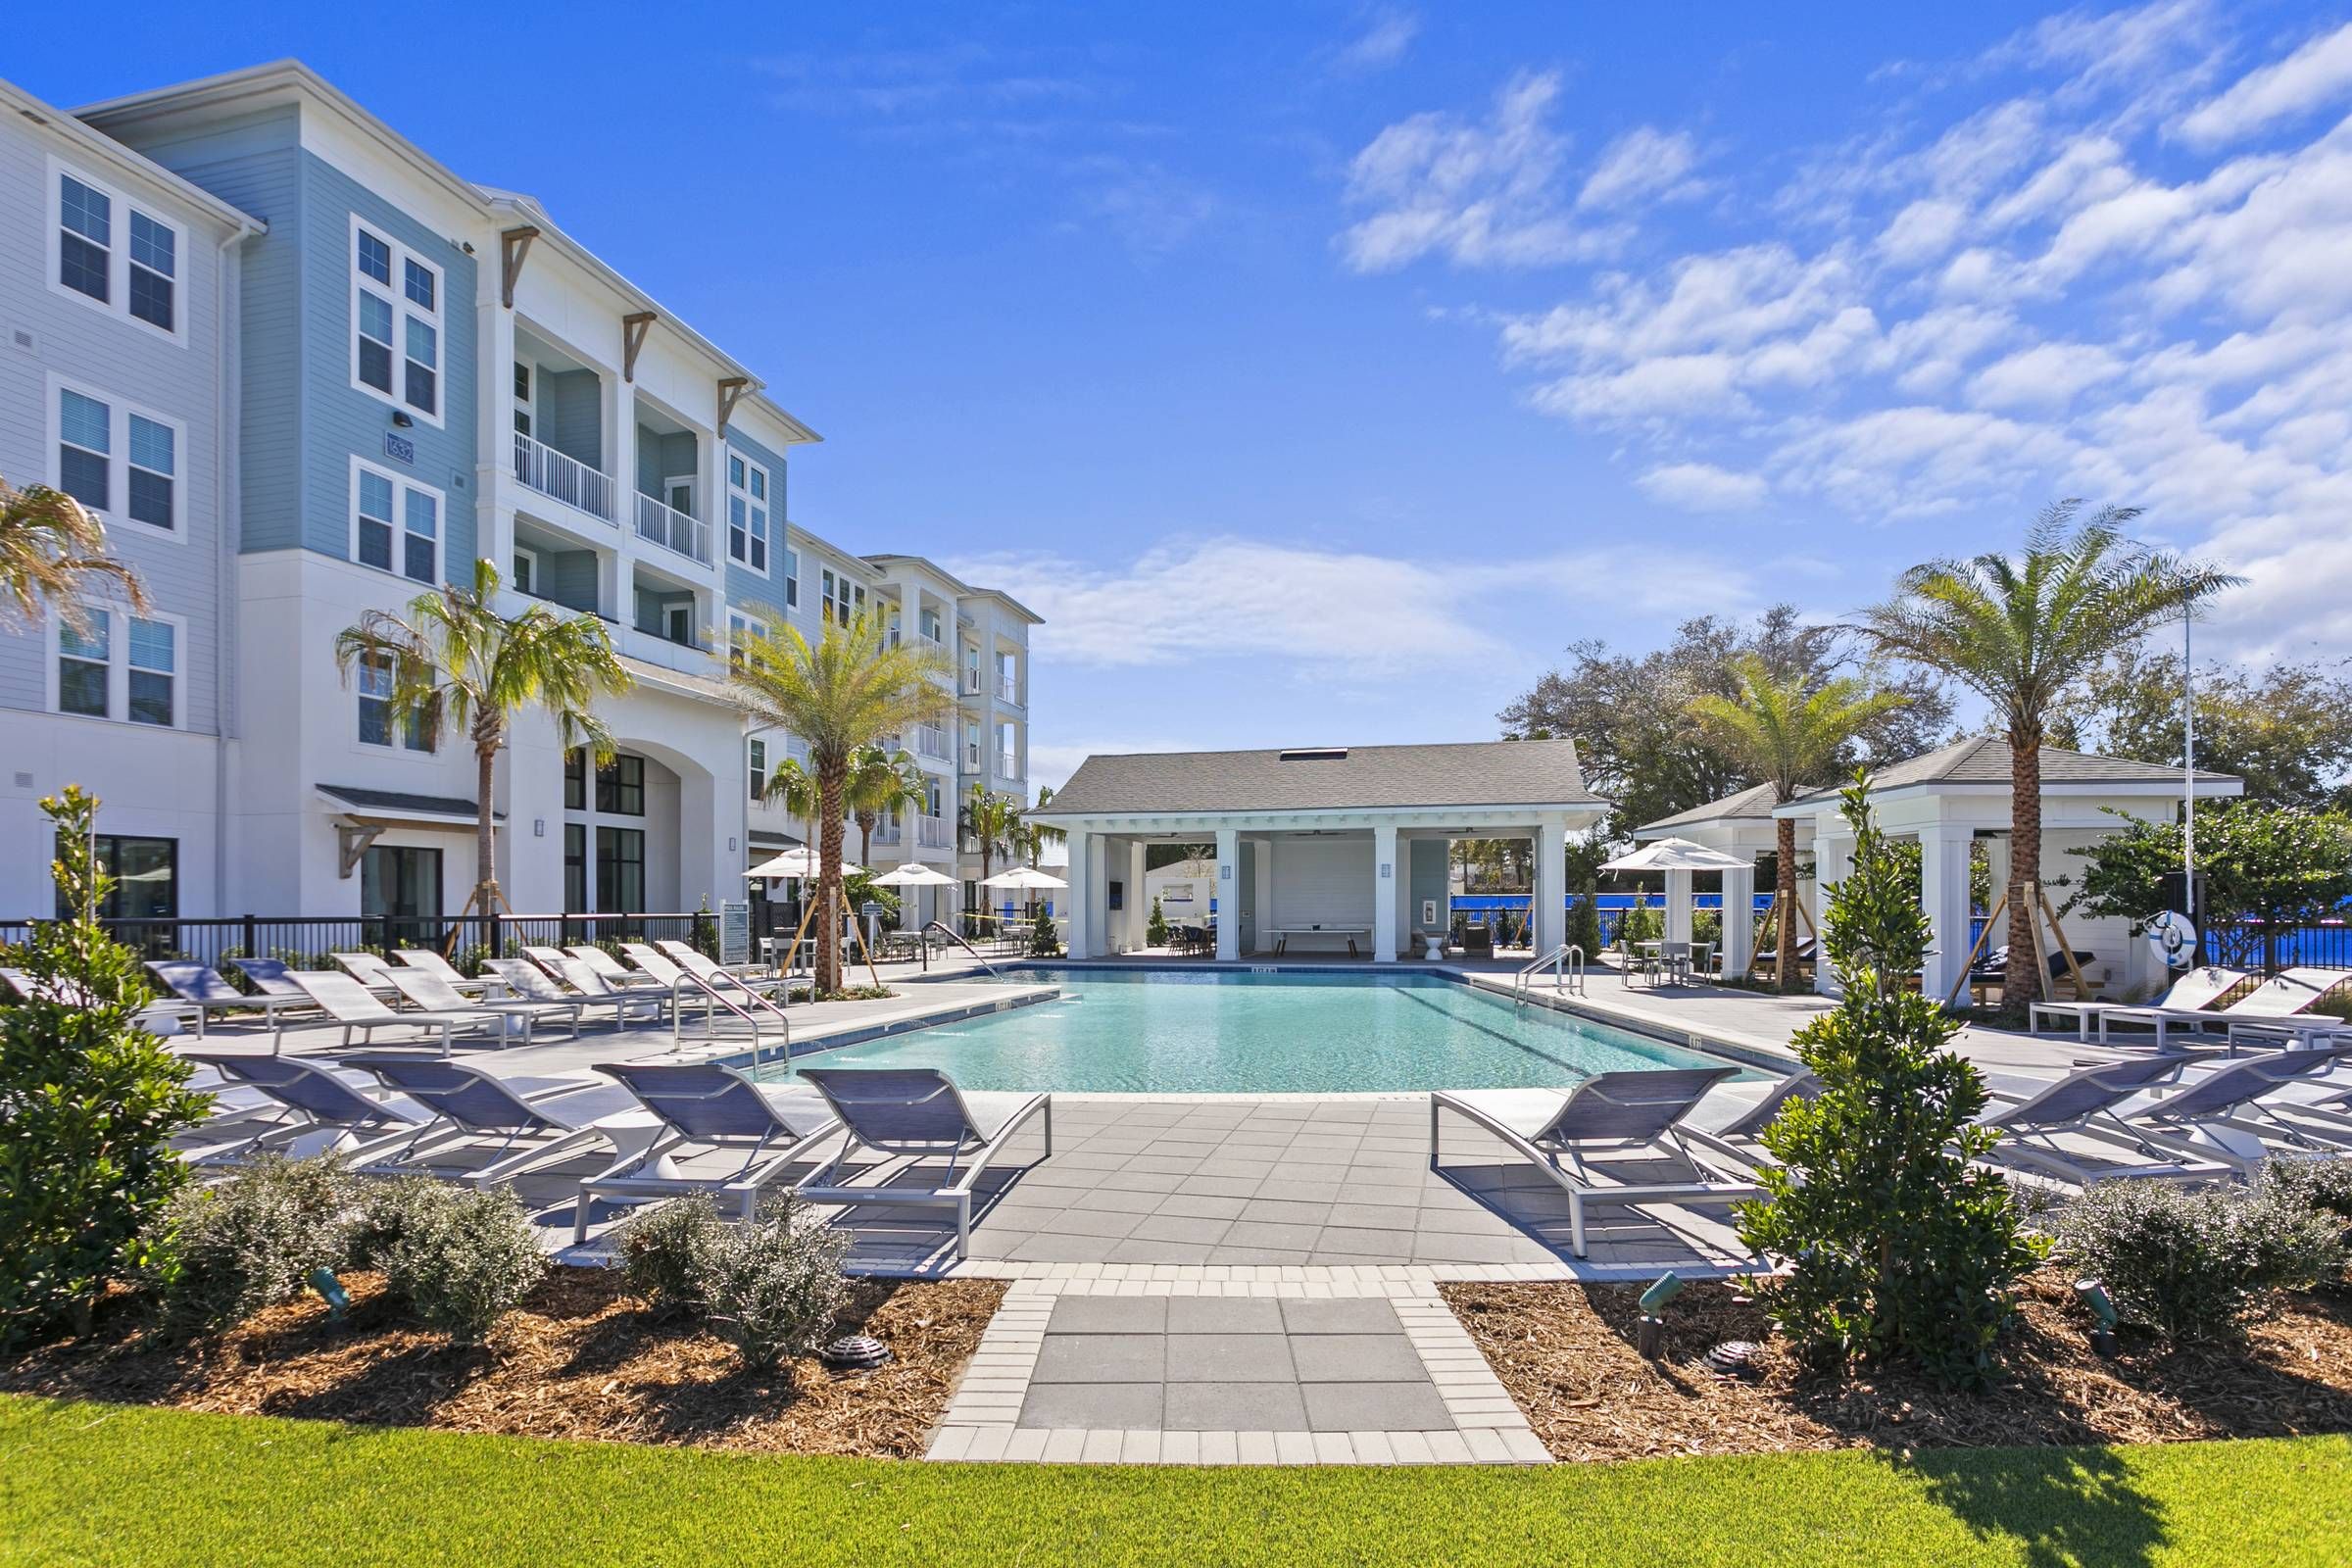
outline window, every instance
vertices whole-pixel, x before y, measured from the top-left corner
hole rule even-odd
[[[1017,730],[1014,724],[1008,722],[998,725],[999,755],[999,777],[1005,779],[1013,779],[1021,776],[1018,760]]]
[[[138,205],[115,188],[52,163],[51,186],[53,228],[57,249],[53,284],[56,290],[177,340],[179,260],[186,246],[181,227]]]
[[[353,386],[408,409],[436,425],[442,421],[439,389],[442,321],[440,270],[356,219],[353,225],[352,318],[354,328]]]
[[[768,573],[769,530],[769,475],[766,467],[731,452],[728,457],[728,552],[731,559],[763,575]]]
[[[743,612],[731,609],[727,612],[727,635],[730,668],[740,667],[743,662],[742,647],[749,638],[768,636],[768,627],[763,621]]]
[[[430,753],[434,749],[435,737],[428,722],[420,714],[397,714],[391,701],[395,683],[395,663],[388,655],[366,659],[360,666],[358,679],[359,740],[364,744],[390,748],[397,745],[412,751]]]
[[[111,514],[111,436],[112,413],[109,405],[67,388],[60,393],[59,487],[86,507],[101,514]]]
[[[584,810],[586,807],[585,780],[585,755],[583,750],[576,748],[566,754],[564,775],[564,808],[568,810]]]
[[[800,569],[800,560],[797,552],[788,548],[783,551],[785,566],[785,588],[784,603],[789,607],[797,607],[799,603],[798,590],[798,581]]]
[[[56,711],[98,718],[116,718],[161,727],[181,727],[176,686],[184,626],[176,617],[140,617],[122,610],[91,610],[92,624],[85,633],[61,620],[56,623]]]
[[[642,830],[598,826],[597,831],[597,906],[599,912],[627,913],[644,911],[644,834]]]
[[[829,569],[822,573],[823,615],[827,621],[846,625],[855,614],[863,612],[867,592],[862,584],[854,584],[846,574],[837,575]]]
[[[532,368],[529,365],[518,362],[513,366],[513,421],[515,432],[527,436],[533,434]]]
[[[567,912],[583,912],[587,911],[585,825],[577,823],[565,823],[564,831],[564,907]]]
[[[942,640],[941,618],[935,610],[924,608],[918,612],[918,628],[921,635],[926,639],[935,643]]]
[[[170,426],[133,413],[127,416],[128,430],[126,514],[134,520],[167,530],[174,527],[175,431]]]
[[[598,768],[596,778],[596,809],[599,813],[621,814],[639,816],[644,815],[644,758],[625,754],[616,757],[612,764]]]
[[[168,535],[177,535],[177,457],[183,438],[181,426],[96,390],[55,383],[55,486],[100,515],[109,526],[125,521]]]
[[[354,458],[353,465],[353,559],[361,564],[429,584],[440,581],[440,534],[441,491],[410,482]]]
[[[756,738],[749,741],[749,798],[757,803],[763,799],[766,780],[766,746],[764,741]]]
[[[538,596],[538,557],[536,552],[528,548],[518,546],[514,548],[513,569],[513,585],[517,591],[527,595]]]
[[[363,856],[361,899],[363,916],[382,919],[391,945],[430,944],[439,940],[438,923],[442,908],[442,852],[436,849],[376,845],[369,846]]]
[[[101,919],[176,919],[176,839],[99,834],[92,837],[97,864],[116,880],[96,911]],[[79,911],[66,907],[61,896],[57,913],[59,919],[77,916]]]

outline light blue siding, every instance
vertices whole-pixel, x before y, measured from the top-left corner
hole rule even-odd
[[[543,596],[564,607],[594,612],[598,610],[598,564],[594,552],[583,550],[540,554],[540,568],[543,578],[539,588]]]
[[[786,530],[786,459],[781,455],[731,426],[726,437],[728,447],[768,469],[769,481],[769,575],[764,577],[740,565],[727,556],[727,498],[724,490],[725,466],[721,464],[721,494],[712,499],[713,548],[726,563],[725,593],[731,606],[768,611],[780,626],[788,608],[785,603]]]
[[[596,468],[603,468],[601,426],[603,394],[599,375],[590,369],[541,373],[537,402],[541,422],[537,434],[546,445]]]

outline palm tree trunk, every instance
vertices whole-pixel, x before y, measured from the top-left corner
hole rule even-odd
[[[2039,782],[2039,732],[2022,735],[2013,730],[2010,737],[2013,755],[2008,940],[2008,955],[2003,983],[2003,1011],[2022,1018],[2029,1004],[2042,998],[2043,972],[2035,951],[2034,899],[2028,888],[2038,889],[2041,843],[2041,811]]]
[[[843,893],[841,862],[845,831],[843,800],[847,769],[841,761],[829,761],[820,766],[818,778],[818,839],[819,847],[818,932],[814,985],[817,994],[841,990],[840,914]]]
[[[498,895],[493,851],[493,827],[494,813],[493,791],[496,749],[495,745],[477,745],[477,812],[476,835],[477,874],[474,897],[477,914],[486,917],[491,913]]]
[[[1797,884],[1795,860],[1795,823],[1793,818],[1783,816],[1776,819],[1776,917],[1775,921],[1776,958],[1776,989],[1785,994],[1792,991],[1796,945],[1793,937]]]
[[[870,850],[872,826],[870,819],[861,816],[858,819],[861,837],[861,855],[860,863],[870,871],[872,864]]]

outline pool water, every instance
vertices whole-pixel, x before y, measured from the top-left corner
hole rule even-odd
[[[809,1059],[826,1066],[932,1066],[967,1089],[1109,1093],[1314,1093],[1513,1087],[1568,1087],[1596,1072],[1719,1063],[1715,1058],[1595,1022],[1510,1001],[1436,975],[1238,971],[1024,970],[1006,979],[1058,985],[1060,999],[820,1053]]]

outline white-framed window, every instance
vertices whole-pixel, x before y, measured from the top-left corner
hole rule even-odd
[[[186,444],[183,425],[98,389],[53,379],[51,389],[55,486],[99,514],[109,526],[124,523],[173,539],[182,537],[178,463]]]
[[[769,635],[769,625],[761,618],[731,607],[726,614],[729,661],[731,667],[739,666],[742,661],[741,649],[745,641],[752,637],[763,637]]]
[[[416,483],[355,457],[352,461],[352,559],[360,564],[431,585],[441,582],[441,521],[445,500],[442,491]]]
[[[785,569],[784,584],[785,588],[784,601],[787,607],[797,607],[799,603],[798,587],[800,571],[800,559],[797,551],[787,548],[782,551]]]
[[[414,718],[397,716],[391,703],[395,680],[395,661],[388,655],[365,657],[358,667],[358,738],[362,744],[389,748],[396,746],[412,751],[429,753],[436,748],[430,726]]]
[[[406,410],[435,425],[442,424],[442,270],[355,215],[351,224],[353,355],[351,383],[356,389]]]
[[[120,720],[166,728],[185,727],[177,691],[185,647],[185,622],[180,616],[159,613],[142,616],[121,608],[91,608],[91,629],[82,633],[61,619],[53,619],[51,709],[62,713]]]
[[[518,592],[535,597],[541,596],[541,565],[538,551],[517,544],[514,551],[513,575],[512,586]]]
[[[728,555],[733,561],[763,576],[769,573],[770,522],[769,472],[765,466],[730,450],[727,463],[728,494]]]
[[[49,162],[48,196],[52,260],[48,270],[51,288],[185,346],[186,338],[180,330],[182,276],[187,248],[185,228],[162,216],[153,204],[133,200],[114,185],[53,159]]]
[[[748,744],[748,772],[749,800],[759,802],[763,799],[766,781],[767,756],[765,740],[752,737]]]
[[[827,620],[846,625],[855,614],[863,612],[866,603],[866,590],[863,584],[856,583],[845,573],[838,574],[828,568],[822,572],[821,583],[823,613]]]

